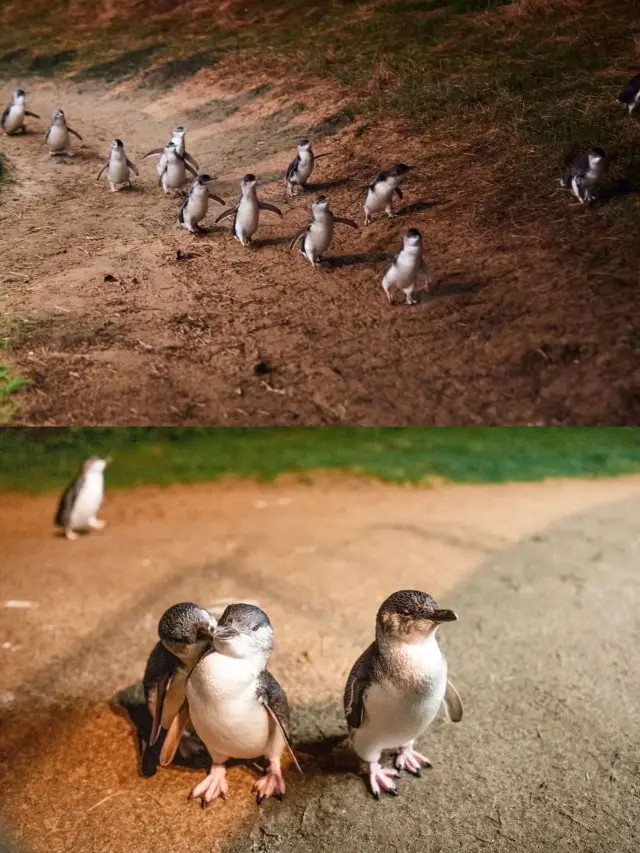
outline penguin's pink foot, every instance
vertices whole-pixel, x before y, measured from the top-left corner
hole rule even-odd
[[[194,788],[189,798],[201,798],[202,807],[206,808],[212,800],[220,796],[224,799],[228,792],[228,784],[226,778],[226,769],[224,765],[213,765],[210,772],[206,778]]]
[[[98,530],[102,529],[106,526],[106,522],[102,520],[98,520],[97,518],[91,518],[88,523],[90,528]]]
[[[369,766],[369,781],[372,793],[375,798],[379,800],[381,789],[395,797],[398,793],[394,779],[400,775],[396,769],[385,769],[377,762],[372,762]]]
[[[407,744],[400,747],[397,753],[395,763],[396,768],[400,771],[405,770],[416,776],[421,776],[421,770],[422,766],[431,767],[431,763],[427,757],[419,753],[414,749],[412,744]]]
[[[255,782],[253,788],[257,793],[256,800],[259,805],[266,799],[272,796],[280,798],[285,794],[285,783],[282,774],[279,762],[270,761],[268,770],[265,776]]]
[[[66,529],[65,532],[65,536],[70,542],[79,538],[79,534],[70,529]]]

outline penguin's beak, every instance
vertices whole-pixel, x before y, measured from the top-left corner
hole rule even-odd
[[[431,618],[434,622],[438,623],[458,621],[458,617],[456,613],[451,610],[446,610],[444,609],[435,611]]]
[[[213,631],[213,635],[214,639],[221,640],[226,640],[234,638],[238,635],[238,631],[231,627],[217,625]]]

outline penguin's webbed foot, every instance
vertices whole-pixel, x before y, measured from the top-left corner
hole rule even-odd
[[[70,529],[66,529],[64,534],[66,539],[70,541],[71,541],[75,540],[79,538],[79,534]]]
[[[259,806],[265,800],[272,796],[281,799],[285,792],[285,783],[282,774],[279,761],[273,760],[269,762],[269,767],[265,776],[255,782],[253,788],[257,792],[256,801]]]
[[[420,778],[422,767],[431,767],[432,765],[427,757],[419,753],[414,749],[412,744],[408,744],[400,747],[397,753],[395,761],[395,766],[399,772],[404,770]]]
[[[89,527],[96,530],[103,529],[106,525],[106,521],[100,520],[96,518],[91,518],[88,523]]]
[[[209,775],[193,789],[190,795],[190,799],[201,798],[202,808],[206,808],[213,800],[219,796],[225,799],[228,792],[228,784],[226,778],[226,769],[224,765],[212,765]]]
[[[379,799],[382,790],[393,796],[399,796],[394,779],[400,775],[396,769],[385,769],[377,762],[372,762],[369,766],[369,781],[371,790],[374,798]]]

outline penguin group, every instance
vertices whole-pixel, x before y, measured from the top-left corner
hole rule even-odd
[[[184,758],[204,753],[210,762],[208,774],[192,789],[190,798],[199,799],[204,809],[216,798],[228,796],[227,761],[266,759],[266,771],[253,785],[258,805],[270,797],[282,798],[286,790],[281,764],[283,754],[288,753],[294,766],[302,773],[291,739],[291,717],[286,693],[267,667],[274,644],[274,630],[268,615],[257,605],[240,601],[228,604],[218,620],[208,608],[192,602],[179,602],[166,609],[158,622],[158,638],[149,655],[141,682],[150,723],[148,736],[142,740],[141,774],[149,777],[172,762],[178,751]],[[416,750],[416,740],[427,730],[442,707],[450,721],[459,722],[463,714],[462,698],[448,677],[447,662],[435,638],[439,626],[459,620],[455,611],[440,608],[431,596],[419,590],[399,590],[386,598],[377,611],[374,640],[353,663],[344,688],[343,705],[350,746],[365,767],[371,794],[379,800],[381,793],[398,796],[397,780],[402,771],[420,777],[422,768],[432,766],[428,758]],[[79,531],[105,527],[97,518],[104,494],[104,472],[109,459],[90,458],[63,494],[54,520],[69,539],[76,539]],[[393,753],[392,767],[382,765],[383,751]]]
[[[171,137],[164,147],[148,151],[143,158],[159,156],[157,167],[159,183],[165,194],[179,193],[183,196],[177,217],[179,224],[195,235],[203,232],[202,223],[207,215],[210,199],[223,206],[227,203],[211,191],[216,176],[199,172],[198,162],[186,151],[186,130],[182,125],[172,128]],[[391,304],[391,288],[404,291],[406,304],[413,304],[418,301],[415,295],[420,277],[424,276],[424,289],[428,291],[435,281],[423,257],[422,236],[416,228],[410,228],[404,236],[402,246],[393,258],[382,279],[382,288]],[[300,253],[316,268],[322,262],[332,243],[334,224],[338,222],[354,229],[358,227],[353,220],[335,215],[326,196],[320,194],[312,201],[309,223],[290,241],[289,252],[298,244]],[[259,179],[249,172],[242,178],[238,203],[217,215],[215,224],[232,218],[232,235],[244,246],[250,246],[259,226],[261,211],[273,213],[282,218],[282,211],[274,205],[259,200],[257,190]],[[605,172],[606,156],[602,148],[594,147],[578,155],[560,181],[562,187],[570,190],[582,204],[590,204],[597,200],[597,191]],[[395,216],[392,205],[394,197],[403,198],[401,183],[412,167],[398,162],[388,170],[380,172],[364,190],[364,225],[368,226],[374,214],[384,211],[389,219]],[[306,188],[317,160],[329,154],[314,154],[310,140],[300,139],[296,155],[284,173],[284,183],[292,199]],[[111,192],[116,192],[131,185],[131,173],[139,177],[138,168],[127,158],[122,140],[114,138],[108,159],[97,176],[99,180],[106,171]],[[44,139],[51,156],[73,156],[69,135],[83,138],[67,124],[64,112],[57,108]],[[0,125],[7,136],[26,132],[25,117],[40,117],[26,109],[26,92],[18,88],[1,116]],[[618,94],[617,101],[628,107],[630,116],[640,103],[640,73],[629,81]],[[188,181],[188,174],[194,179],[184,194],[184,188]]]

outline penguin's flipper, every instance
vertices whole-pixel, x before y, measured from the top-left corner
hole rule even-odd
[[[258,202],[258,206],[260,210],[270,211],[282,217],[283,215],[280,209],[275,206],[268,203],[262,202]]]
[[[168,162],[167,163],[166,161],[163,169],[159,176],[159,180],[158,185],[161,186],[163,185],[163,178],[168,168]]]
[[[44,136],[44,143],[46,144],[48,141],[49,136],[51,131],[51,125]]]
[[[445,694],[443,701],[446,713],[450,721],[455,722],[461,721],[463,714],[463,707],[460,695],[451,682],[448,679]]]
[[[60,500],[54,521],[55,525],[59,527],[65,527],[69,518],[74,505],[83,483],[83,476],[79,474],[64,491]]]
[[[237,205],[228,209],[222,213],[215,219],[215,223],[221,222],[225,219],[229,218],[235,214],[237,210]]]
[[[164,148],[156,148],[158,149],[153,149],[148,152],[144,155],[142,159],[145,159],[150,156],[155,155],[160,155],[164,152]]]
[[[189,163],[197,170],[199,170],[199,166],[196,160],[189,154],[185,151],[184,156],[184,160]]]
[[[190,721],[188,703],[185,699],[185,701],[171,723],[161,750],[159,762],[161,766],[168,766],[172,761],[178,748],[183,731]]]
[[[36,118],[40,119],[40,116],[37,114],[33,112],[26,110],[25,112],[25,116],[33,117]]]
[[[99,180],[104,172],[108,167],[109,165],[109,161],[107,161],[103,166],[97,176],[96,180]]]
[[[74,135],[81,141],[83,141],[82,136],[77,132],[73,129],[71,127],[67,126],[67,128],[68,132]]]
[[[133,171],[134,174],[139,177],[139,172],[137,168],[131,161],[127,159],[127,165],[130,170]]]
[[[10,111],[10,106],[7,106],[4,110],[0,119],[0,124],[4,130],[5,123],[7,118],[8,118]]]
[[[295,159],[290,163],[286,171],[285,176],[285,181],[289,182],[293,178],[297,172],[300,163],[300,159],[299,155],[296,155]]]
[[[156,743],[162,727],[162,719],[163,711],[166,695],[172,679],[172,674],[168,672],[156,685],[156,689],[154,713],[149,743],[152,747]]]
[[[210,193],[209,192],[209,197],[217,202],[222,205],[226,204],[226,201],[220,197],[214,194]]]
[[[379,655],[376,644],[372,643],[362,654],[355,663],[348,677],[344,695],[344,709],[347,722],[350,728],[359,728],[364,718],[365,702],[365,694],[371,684],[373,675],[376,669],[376,661]]]
[[[291,251],[300,240],[307,232],[309,226],[306,226],[298,232],[292,239],[287,250]]]
[[[321,154],[314,154],[314,160],[321,159],[319,158],[330,156],[330,154],[328,153],[325,153]]]
[[[403,194],[400,188],[398,187],[396,187],[394,191],[398,196],[398,197],[401,201],[403,198]]]
[[[289,723],[289,709],[286,695],[277,680],[265,669],[258,680],[257,698],[277,725],[284,739],[287,748],[293,759],[295,766],[301,774],[302,770],[295,755],[288,733]]]
[[[195,178],[199,177],[197,172],[193,167],[187,160],[183,158],[183,160],[185,167],[186,171],[189,171]]]
[[[344,224],[354,229],[358,229],[358,225],[354,221],[350,219],[337,216],[334,216],[334,221],[340,223]]]

